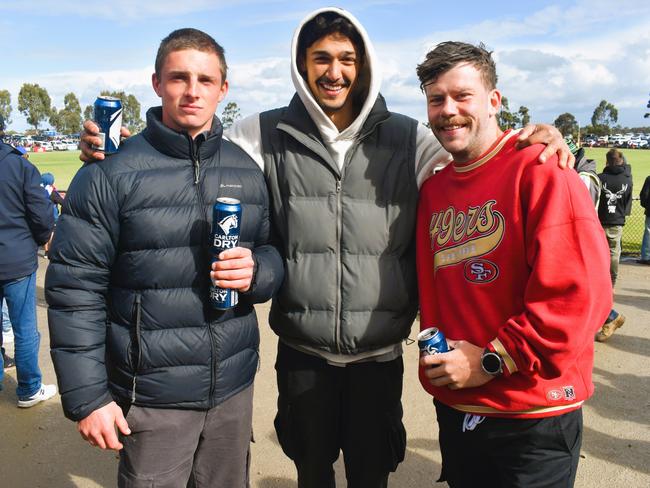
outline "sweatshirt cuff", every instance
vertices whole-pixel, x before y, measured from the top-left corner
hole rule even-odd
[[[518,369],[515,362],[498,338],[496,338],[486,346],[492,351],[498,353],[502,357],[503,361],[503,366],[504,376],[509,376],[514,373],[518,371]]]

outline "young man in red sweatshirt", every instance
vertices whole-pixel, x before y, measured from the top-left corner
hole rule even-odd
[[[555,164],[539,164],[536,159],[543,147],[536,144],[518,152],[514,147],[517,131],[501,131],[496,119],[502,96],[496,88],[496,69],[489,51],[466,43],[444,42],[429,52],[417,71],[427,99],[429,123],[440,144],[453,155],[454,162],[425,182],[421,189],[417,225],[417,255],[422,329],[437,325],[445,335],[452,350],[420,359],[420,378],[425,389],[435,397],[443,463],[441,479],[453,487],[570,487],[574,484],[582,434],[582,404],[592,393],[593,337],[611,308],[611,288],[608,269],[608,247],[588,192],[574,171],[563,171]]]

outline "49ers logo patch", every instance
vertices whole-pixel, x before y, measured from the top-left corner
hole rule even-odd
[[[464,276],[467,281],[480,284],[489,283],[495,280],[499,276],[499,271],[496,265],[490,261],[482,259],[478,259],[467,261],[464,266]]]

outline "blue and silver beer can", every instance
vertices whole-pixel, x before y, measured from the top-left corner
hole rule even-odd
[[[213,207],[213,219],[211,237],[212,262],[219,261],[218,257],[219,253],[225,250],[237,247],[239,243],[240,228],[242,211],[240,201],[233,198],[222,197],[217,199]],[[211,285],[210,292],[210,300],[213,308],[220,310],[225,310],[236,306],[238,302],[238,291],[231,289],[224,289]]]
[[[431,327],[421,331],[418,335],[418,346],[420,350],[420,355],[422,356],[448,352],[449,350],[444,334],[436,327]]]
[[[120,131],[122,124],[122,105],[120,99],[108,96],[99,96],[94,103],[94,119],[100,129],[99,136],[102,140],[101,144],[94,148],[107,154],[112,154],[118,151],[120,143]]]

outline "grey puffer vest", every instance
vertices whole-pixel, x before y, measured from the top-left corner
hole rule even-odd
[[[341,172],[323,144],[319,131],[296,94],[288,107],[260,114],[263,153],[273,215],[285,264],[285,281],[271,308],[270,325],[281,339],[290,344],[303,345],[338,354],[352,354],[375,350],[399,342],[408,336],[418,305],[414,239],[418,189],[415,176],[415,148],[417,121],[401,115],[388,112],[380,95],[347,156]]]

